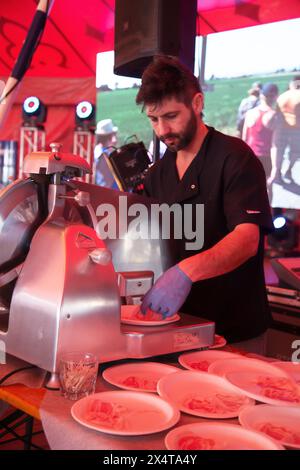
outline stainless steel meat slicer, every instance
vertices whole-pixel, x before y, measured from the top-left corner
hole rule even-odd
[[[121,324],[120,313],[122,303],[139,303],[156,278],[172,264],[172,244],[166,239],[130,239],[130,230],[121,238],[110,236],[104,242],[99,235],[99,223],[106,207],[113,207],[117,216],[119,234],[120,224],[130,221],[130,210],[124,215],[120,206],[120,197],[128,209],[142,203],[150,208],[151,200],[138,195],[111,190],[82,182],[79,178],[90,171],[90,167],[82,157],[61,153],[59,144],[51,144],[52,151],[32,153],[26,157],[23,168],[28,177],[16,181],[2,190],[0,194],[0,338],[5,344],[6,352],[51,372],[49,387],[57,387],[57,371],[60,355],[68,351],[89,352],[96,354],[102,363],[126,358],[142,358],[208,346],[213,343],[214,323],[194,317],[182,314],[180,321],[163,326],[145,327]],[[150,222],[142,219],[141,224]]]

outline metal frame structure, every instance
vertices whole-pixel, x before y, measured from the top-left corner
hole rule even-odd
[[[20,149],[18,165],[17,174],[20,179],[23,175],[23,164],[25,156],[30,153],[40,151],[46,151],[46,136],[44,128],[40,127],[36,127],[22,126],[20,129]]]
[[[83,157],[94,170],[94,156],[95,139],[94,132],[90,130],[75,129],[73,137],[73,154]],[[87,174],[79,180],[87,183],[91,183],[95,184],[95,171],[91,174]]]
[[[0,420],[0,446],[6,446],[4,445],[15,441],[19,441],[23,442],[23,449],[28,450],[32,449],[45,450],[32,442],[32,437],[42,433],[42,429],[36,432],[33,432],[34,418],[26,413],[25,413],[20,410],[15,410],[8,415],[4,419]],[[22,428],[20,427],[25,426],[25,433],[21,430],[17,432],[18,428]],[[2,440],[6,436],[8,437],[13,436],[13,437],[8,439]]]

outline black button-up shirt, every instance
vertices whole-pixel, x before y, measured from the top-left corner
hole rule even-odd
[[[253,223],[259,225],[261,235],[257,254],[229,273],[194,283],[190,294],[180,311],[207,318],[216,322],[216,332],[226,337],[229,342],[246,340],[263,333],[267,328],[271,319],[266,293],[263,268],[264,234],[272,230],[272,221],[266,188],[266,182],[263,167],[250,148],[239,139],[225,135],[209,127],[209,131],[198,153],[180,181],[176,166],[176,153],[167,150],[163,158],[150,169],[145,182],[145,195],[156,199],[161,203],[176,204],[192,204],[194,210],[196,204],[204,204],[204,246],[199,250],[187,250],[185,236],[180,240],[175,240],[174,257],[176,262],[212,247],[229,233],[238,225],[244,223]],[[192,222],[195,230],[196,217]]]

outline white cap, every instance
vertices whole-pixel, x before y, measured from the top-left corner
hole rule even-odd
[[[114,133],[118,131],[118,127],[114,126],[112,120],[110,119],[106,119],[99,121],[97,124],[95,134],[100,135],[108,135]]]

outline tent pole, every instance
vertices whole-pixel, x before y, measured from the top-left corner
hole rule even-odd
[[[201,57],[199,75],[199,79],[201,87],[203,87],[205,83],[205,69],[206,59],[207,41],[207,36],[203,36],[202,38]]]
[[[28,43],[26,44],[29,34],[33,32],[31,27],[28,32],[20,53],[17,60],[13,71],[11,75],[8,79],[5,86],[3,91],[0,97],[0,129],[3,127],[8,115],[10,109],[15,99],[21,80],[27,69],[30,65],[31,59],[30,55],[28,58],[28,51],[23,52],[26,47],[28,47]],[[38,12],[48,13],[54,2],[54,0],[40,0],[37,7],[35,17]],[[15,76],[14,72],[17,64],[20,71],[21,70],[20,76]],[[26,61],[30,63],[26,67]],[[34,45],[32,43],[32,48]],[[23,68],[25,70],[23,73]]]

